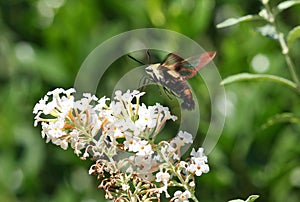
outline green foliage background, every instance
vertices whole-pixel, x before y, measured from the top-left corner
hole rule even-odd
[[[40,128],[33,128],[32,107],[48,91],[58,87],[71,88],[81,64],[90,52],[102,42],[118,34],[132,29],[153,27],[169,29],[184,34],[196,41],[208,50],[217,50],[217,56],[214,60],[223,78],[241,72],[256,73],[251,64],[252,58],[258,54],[263,54],[269,59],[270,65],[265,73],[291,78],[278,44],[272,39],[261,36],[255,29],[259,22],[244,23],[230,28],[216,29],[216,24],[230,17],[237,17],[247,14],[258,13],[261,7],[260,1],[218,0],[176,0],[172,1],[154,0],[109,1],[75,0],[0,0],[0,156],[0,201],[10,202],[19,201],[80,201],[84,202],[105,201],[103,192],[97,189],[98,182],[92,176],[88,176],[87,171],[92,162],[79,160],[71,150],[64,151],[53,145],[45,143],[40,134]],[[283,86],[265,81],[235,83],[226,87],[229,103],[225,127],[217,146],[209,156],[210,173],[198,178],[197,195],[200,201],[225,201],[235,198],[246,198],[253,193],[262,196],[256,201],[289,202],[300,202],[300,126],[293,123],[282,123],[271,126],[265,129],[261,127],[269,118],[279,113],[288,112],[299,114],[299,97],[295,92]],[[285,11],[280,17],[280,29],[285,33],[293,27],[300,24],[300,6],[296,6]],[[99,94],[105,95],[118,75],[119,68],[125,72],[133,67],[132,61],[124,59],[109,71],[104,85],[99,88]],[[198,85],[197,95],[204,106],[209,106],[209,97],[201,94],[201,89],[206,87],[196,79],[192,79],[191,84],[194,88]],[[292,55],[299,73],[300,57],[300,45],[297,40],[292,48]],[[204,133],[199,131],[199,141]],[[270,1],[275,5],[280,1]]]

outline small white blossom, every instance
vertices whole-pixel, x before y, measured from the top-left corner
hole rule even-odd
[[[46,94],[44,97],[45,98],[40,99],[38,103],[34,106],[33,113],[36,114],[39,112],[37,111],[44,111],[47,106],[47,102],[49,98]]]
[[[147,126],[147,128],[154,128],[156,125],[157,114],[154,107],[150,106],[148,108],[143,104],[139,107],[138,114],[138,119],[135,123],[136,126],[142,130],[145,130]]]
[[[123,105],[119,102],[112,101],[110,104],[110,108],[113,116],[117,116],[121,114]]]
[[[65,140],[61,140],[60,143],[61,148],[65,150],[68,148],[68,142]]]
[[[192,180],[189,184],[190,187],[195,187],[195,182],[193,181]]]
[[[173,138],[170,142],[170,149],[169,150],[173,149],[177,150],[179,148],[183,145],[184,145],[184,142],[181,140],[183,139],[181,139],[177,136]]]
[[[164,173],[161,169],[160,172],[159,171],[156,175],[156,182],[162,182],[163,184],[167,184],[170,178],[170,174],[166,171]]]
[[[126,137],[126,140],[124,142],[125,149],[128,149],[128,151],[135,152],[139,151],[140,146],[139,143],[141,141],[140,138],[136,137]]]
[[[123,93],[122,97],[122,101],[129,102],[131,102],[133,98],[133,96],[128,89],[126,93]]]
[[[209,166],[205,163],[207,163],[207,156],[205,156],[203,148],[199,148],[197,153],[193,147],[191,154],[192,158],[191,159],[191,163],[187,168],[187,170],[191,173],[195,173],[197,177],[198,176],[202,175],[202,173],[208,173],[209,171]]]
[[[189,200],[187,199],[191,198],[191,194],[190,192],[186,190],[187,191],[181,192],[183,191],[177,191],[174,193],[174,197],[175,197],[177,198],[173,201],[175,202],[189,202]]]
[[[106,102],[107,101],[111,99],[105,97],[105,96],[101,98],[97,101],[98,103],[94,108],[96,111],[100,111],[107,107]]]
[[[185,131],[179,131],[178,136],[185,144],[188,143],[192,143],[193,142],[193,138],[191,134]]]
[[[149,141],[143,140],[138,142],[138,146],[139,148],[137,153],[136,154],[136,155],[140,155],[145,156],[146,154],[146,156],[150,155],[154,153],[151,146],[148,142]]]
[[[166,197],[169,198],[170,196],[167,191],[168,186],[168,182],[169,182],[171,176],[170,175],[167,171],[163,172],[161,169],[156,175],[156,182],[162,182],[163,184],[163,185],[159,190],[160,193],[165,192]]]
[[[193,148],[191,152],[192,160],[193,160],[197,159],[202,161],[207,162],[207,157],[204,152],[204,149],[203,148],[199,148],[197,151],[197,153],[194,148]]]
[[[122,91],[118,90],[116,92],[115,90],[115,95],[114,99],[118,99],[118,100],[122,99]]]
[[[167,188],[167,185],[163,185],[162,187],[158,188],[158,192],[160,193],[165,192],[166,198],[169,198],[170,196],[167,190],[168,186]]]
[[[47,95],[55,95],[65,92],[65,90],[61,88],[57,88],[53,90],[48,92]]]
[[[131,187],[127,184],[122,184],[122,190],[125,191],[129,189]]]
[[[209,171],[209,170],[207,165],[205,164],[199,163],[201,164],[193,163],[189,165],[187,169],[190,173],[195,173],[196,176],[201,176],[203,172],[204,173]]]

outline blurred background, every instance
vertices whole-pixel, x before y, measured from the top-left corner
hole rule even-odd
[[[222,78],[241,72],[273,74],[291,78],[277,42],[270,38],[263,37],[256,31],[256,27],[263,25],[259,22],[244,23],[230,28],[216,29],[216,24],[228,18],[258,13],[261,8],[260,1],[218,0],[149,0],[141,1],[137,0],[125,1],[112,0],[108,1],[48,0],[0,0],[0,157],[0,201],[6,202],[25,201],[82,202],[105,201],[103,191],[96,188],[98,183],[94,177],[87,174],[91,161],[80,161],[70,149],[65,151],[51,144],[46,144],[40,135],[40,127],[34,128],[32,109],[36,102],[48,91],[58,87],[69,88],[73,86],[76,75],[82,63],[89,53],[102,42],[118,34],[132,29],[153,27],[168,29],[181,33],[196,41],[206,49],[218,51],[214,61],[220,72]],[[295,202],[300,201],[300,130],[299,125],[288,123],[280,123],[264,129],[262,125],[271,117],[279,113],[288,112],[299,114],[299,96],[282,85],[260,81],[236,83],[226,86],[228,101],[226,123],[221,137],[213,152],[209,154],[209,163],[211,171],[197,179],[197,196],[201,202],[213,201],[218,202],[236,198],[246,198],[253,193],[261,196],[258,201],[280,202],[284,201]],[[110,80],[114,80],[119,71],[125,72],[137,64],[127,58],[121,58],[108,73],[98,96],[106,94],[111,85]],[[280,27],[284,33],[300,23],[300,5],[284,11],[280,17]],[[197,94],[203,107],[202,114],[207,111],[207,123],[203,122],[201,126],[206,127],[209,122],[210,99],[207,94],[201,95],[201,90],[206,88],[196,77],[189,82],[194,87],[200,85]],[[298,68],[300,64],[299,41],[292,48],[292,56]],[[201,144],[203,132],[200,128],[196,144]],[[281,1],[270,1],[274,5]]]

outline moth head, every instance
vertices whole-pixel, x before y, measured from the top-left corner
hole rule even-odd
[[[147,74],[151,76],[155,75],[156,77],[160,77],[162,76],[159,69],[160,64],[151,64],[153,65],[149,65],[148,68],[147,66],[145,70]]]
[[[160,64],[152,64],[147,67],[146,68],[146,72],[150,72],[157,71],[158,68]]]
[[[153,65],[151,65],[147,67],[146,66],[145,70],[147,74],[153,74],[153,68],[151,66]]]

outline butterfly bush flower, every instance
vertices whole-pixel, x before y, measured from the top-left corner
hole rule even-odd
[[[42,129],[41,133],[42,137],[63,149],[71,147],[76,155],[83,159],[90,158],[96,161],[89,169],[89,174],[96,175],[100,182],[99,188],[105,189],[107,199],[118,201],[130,201],[133,197],[139,201],[149,201],[158,200],[163,192],[169,198],[168,188],[172,186],[177,187],[181,190],[176,191],[171,201],[186,201],[190,199],[197,201],[194,195],[195,189],[194,177],[208,172],[209,168],[203,148],[193,149],[189,160],[180,160],[180,150],[182,146],[193,143],[192,135],[185,131],[180,131],[172,140],[166,140],[156,143],[156,138],[168,120],[176,121],[177,117],[171,114],[168,108],[157,103],[152,106],[147,106],[139,100],[146,93],[137,91],[115,92],[115,97],[111,100],[105,97],[100,98],[85,92],[81,99],[76,100],[74,96],[75,89],[66,90],[59,88],[47,93],[35,106],[33,110],[35,116],[34,126],[41,124]]]
[[[174,194],[175,198],[174,202],[189,202],[189,200],[187,199],[191,198],[191,194],[190,192],[186,190],[187,191],[181,192],[183,191],[176,191]]]

